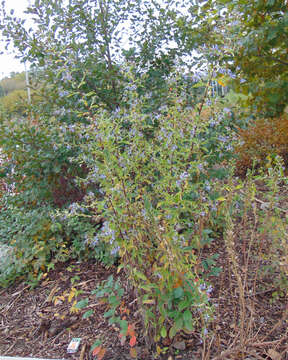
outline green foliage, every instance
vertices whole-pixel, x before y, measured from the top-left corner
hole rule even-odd
[[[57,207],[61,207],[83,198],[84,192],[82,189],[78,188],[74,181],[75,176],[85,176],[85,170],[78,166],[74,167],[70,166],[69,157],[77,151],[76,146],[72,144],[73,140],[73,128],[63,127],[61,132],[57,126],[56,119],[50,118],[48,122],[45,118],[34,123],[28,119],[4,121],[0,126],[0,145],[4,154],[6,155],[5,160],[2,165],[5,170],[6,182],[16,185],[15,191],[17,194],[13,201],[31,207],[40,206],[44,201]],[[78,140],[74,136],[74,141]]]
[[[84,197],[89,187],[83,188],[75,183],[76,177],[85,177],[87,169],[71,162],[69,158],[77,153],[77,148],[72,139],[76,142],[78,138],[73,127],[66,126],[60,129],[56,126],[56,119],[50,119],[50,123],[43,119],[34,124],[27,118],[20,121],[4,121],[1,125],[1,145],[3,156],[1,163],[1,174],[3,181],[3,188],[0,201],[1,213],[1,242],[15,246],[17,258],[17,262],[13,262],[1,276],[2,282],[8,284],[21,275],[30,276],[30,281],[49,265],[52,261],[63,261],[71,257],[93,257],[106,263],[113,263],[114,259],[107,252],[103,244],[95,245],[93,249],[88,247],[90,243],[88,239],[93,238],[102,224],[94,221],[89,208],[83,208],[78,204]],[[91,184],[90,188],[95,188],[96,184]]]
[[[96,200],[92,206],[97,213],[102,212],[105,219],[104,225],[98,237],[114,247],[113,252],[118,252],[121,264],[137,290],[137,295],[143,314],[148,345],[160,339],[160,330],[166,326],[172,337],[183,328],[192,329],[202,316],[200,311],[209,312],[209,305],[202,280],[197,283],[199,277],[204,271],[196,253],[212,241],[210,228],[217,222],[217,208],[221,194],[220,181],[229,174],[221,171],[221,164],[229,158],[228,136],[222,135],[227,126],[219,114],[216,119],[201,120],[201,116],[181,106],[182,101],[172,91],[169,98],[170,106],[164,107],[160,113],[142,114],[143,105],[135,92],[131,101],[134,105],[129,112],[120,110],[111,115],[100,111],[87,125],[79,125],[78,131],[89,140],[81,146],[82,150],[78,161],[88,164],[90,171],[83,183],[90,181],[99,182],[101,191],[104,197],[102,201]],[[169,323],[173,325],[169,331]]]
[[[28,107],[27,96],[27,91],[25,90],[14,90],[7,95],[1,98],[0,101],[0,105],[2,109],[0,113],[0,121],[2,121],[9,116],[9,117],[16,116],[22,116],[27,114]]]
[[[276,1],[256,1],[244,3],[240,1],[232,2],[228,5],[228,11],[230,17],[231,10],[236,13],[238,18],[241,13],[241,22],[232,27],[233,38],[238,37],[237,47],[234,56],[235,68],[239,67],[244,78],[247,79],[247,83],[242,83],[241,87],[241,91],[245,93],[251,93],[253,97],[251,101],[257,105],[258,111],[263,112],[263,107],[271,115],[282,113],[288,101],[288,73],[287,50],[287,42],[286,35],[288,31],[287,2],[283,0]]]
[[[50,208],[45,208],[28,211],[23,209],[2,208],[0,221],[1,223],[1,242],[13,247],[13,258],[7,258],[7,264],[2,270],[0,276],[0,282],[1,286],[7,286],[21,275],[28,275],[28,281],[42,278],[41,275],[45,270],[46,265],[51,261],[52,254],[57,254],[53,261],[67,259],[68,252],[60,234],[56,234],[51,230],[52,224],[51,217],[49,216]]]
[[[11,257],[7,257],[7,263],[0,272],[0,285],[5,286],[9,285],[21,276],[29,282],[40,280],[43,273],[58,261],[63,262],[71,258],[84,259],[94,259],[101,261],[105,264],[111,264],[115,261],[115,257],[111,256],[109,252],[102,243],[91,245],[88,239],[94,238],[97,233],[97,227],[89,215],[83,218],[80,209],[77,215],[74,211],[67,216],[68,211],[56,211],[50,205],[35,206],[30,209],[26,207],[17,207],[13,204],[9,204],[9,197],[5,196],[1,201],[0,205],[2,206],[0,217],[0,235],[1,243],[12,247],[11,251],[13,255],[12,262]]]
[[[220,0],[215,2],[209,1],[204,7],[205,11],[210,10],[204,21],[206,29],[210,27],[209,45],[206,52],[208,60],[212,60],[221,82],[229,83],[236,91],[248,97],[242,104],[267,117],[275,116],[282,113],[287,103],[288,83],[287,40],[288,23],[287,12],[287,2],[283,0],[267,1],[263,0],[255,1],[238,0],[232,1]]]
[[[121,328],[122,333],[126,333],[128,325],[127,321],[121,319],[121,317],[116,315],[117,310],[121,303],[124,292],[124,290],[121,286],[120,281],[114,281],[112,274],[107,280],[102,282],[92,293],[97,298],[99,298],[107,302],[108,308],[109,310],[105,312],[103,316],[109,319],[109,324],[118,324]]]
[[[151,348],[163,338],[173,339],[180,331],[189,332],[199,329],[204,334],[211,315],[209,276],[216,276],[220,269],[216,267],[217,253],[205,258],[202,250],[210,247],[215,237],[225,235],[225,242],[235,274],[239,276],[232,232],[235,221],[244,222],[249,212],[255,214],[255,223],[251,233],[255,235],[257,227],[269,237],[269,254],[263,253],[268,266],[260,270],[276,274],[281,293],[285,293],[286,249],[281,241],[287,232],[285,222],[275,209],[281,208],[273,199],[286,177],[274,175],[282,171],[277,155],[287,158],[287,116],[265,120],[261,117],[282,111],[287,103],[287,70],[285,41],[287,22],[283,1],[208,1],[196,6],[189,2],[180,9],[176,1],[151,2],[133,1],[72,1],[37,0],[27,11],[34,19],[34,28],[27,30],[25,24],[2,6],[0,29],[9,46],[10,41],[31,63],[31,79],[37,90],[37,99],[28,110],[15,107],[15,92],[2,99],[0,132],[1,162],[0,237],[2,243],[12,247],[10,261],[0,275],[0,284],[6,286],[21,275],[35,285],[46,269],[71,257],[93,257],[109,265],[118,260],[133,287],[142,318],[147,348]],[[111,323],[119,324],[123,337],[129,335],[131,349],[137,343],[134,331],[117,313],[123,293],[120,284],[109,278],[94,294],[106,300],[109,308],[105,315]],[[237,171],[251,167],[250,156],[257,155],[261,166],[268,154],[267,173],[249,183],[249,193],[241,193],[243,183],[232,178],[234,153],[240,155]],[[257,180],[264,181],[269,190],[267,202],[272,207],[256,212],[255,197]],[[239,104],[250,105],[258,114],[253,128],[248,122],[254,117],[246,110],[239,112]],[[97,343],[93,353],[104,356],[105,349]],[[234,89],[225,99],[218,99],[227,92],[227,84]],[[89,304],[86,298],[76,306],[82,310]],[[129,40],[128,48],[124,47],[124,26]],[[241,133],[243,144],[235,135],[235,128]],[[84,314],[84,318],[91,316],[92,312],[89,308]],[[268,224],[278,230],[269,232]]]

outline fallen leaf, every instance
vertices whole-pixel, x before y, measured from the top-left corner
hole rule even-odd
[[[273,349],[269,349],[267,353],[268,353],[268,354],[272,360],[281,360],[281,354]]]
[[[137,350],[134,348],[130,348],[130,356],[133,358],[137,358]]]
[[[131,347],[134,347],[137,341],[136,336],[132,336],[129,343]]]
[[[47,302],[51,302],[53,297],[55,294],[60,288],[58,288],[58,283],[51,291],[49,295],[45,301],[45,303]]]
[[[54,302],[54,304],[55,306],[60,305],[64,302],[58,298],[56,298]]]
[[[98,360],[102,360],[103,359],[106,352],[106,349],[105,348],[101,348],[100,352],[98,353],[97,358]]]
[[[160,355],[161,353],[161,349],[159,345],[157,345],[156,348],[157,354]]]
[[[185,341],[176,341],[172,343],[173,348],[174,348],[178,350],[185,350],[186,346]]]
[[[101,350],[101,346],[98,346],[94,348],[92,354],[94,356],[98,355],[98,354],[100,351]]]
[[[132,337],[135,336],[135,329],[134,331],[135,326],[131,324],[128,324],[127,332],[127,336],[128,335]]]
[[[92,353],[93,356],[97,356],[97,358],[98,360],[102,360],[106,352],[106,349],[101,346],[96,346],[98,347],[95,347]]]

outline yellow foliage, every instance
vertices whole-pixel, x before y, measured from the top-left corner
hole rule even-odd
[[[4,109],[9,115],[16,114],[24,115],[27,111],[28,102],[27,97],[27,91],[25,90],[15,90],[10,93],[4,97],[0,99],[0,105],[1,103]]]

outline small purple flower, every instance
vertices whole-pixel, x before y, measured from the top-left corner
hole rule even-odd
[[[204,167],[202,163],[201,163],[197,165],[198,170],[203,171],[204,169]]]
[[[226,136],[220,135],[218,136],[218,140],[224,143],[228,141],[228,138]]]
[[[110,252],[111,255],[114,256],[118,255],[120,248],[121,247],[117,246],[113,248]]]
[[[207,295],[212,293],[213,289],[212,285],[209,285],[206,291]]]

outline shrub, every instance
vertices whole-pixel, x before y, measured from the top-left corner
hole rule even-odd
[[[67,254],[66,246],[62,238],[51,229],[52,225],[51,217],[49,215],[51,209],[46,207],[32,210],[18,209],[14,207],[7,206],[1,210],[0,221],[0,233],[1,243],[12,247],[14,256],[11,263],[11,259],[7,258],[7,262],[0,275],[0,282],[1,286],[7,286],[21,275],[29,275],[30,280],[37,278],[45,269],[46,265],[50,262],[52,253],[58,253],[60,259],[62,255]]]
[[[237,169],[236,170],[238,175],[244,176],[246,174],[247,170],[252,168],[254,162],[254,166],[259,167],[265,165],[267,156],[274,158],[277,154],[283,158],[286,167],[288,164],[288,114],[284,114],[281,116],[276,118],[268,119],[261,118],[256,120],[249,125],[247,129],[239,129],[239,145],[235,148],[235,152],[239,157],[236,164]]]
[[[6,114],[10,117],[17,115],[21,115],[22,116],[26,114],[27,114],[28,105],[27,100],[27,91],[25,90],[15,90],[10,93],[4,97],[3,96],[0,100],[0,104],[3,108]]]
[[[79,210],[78,213],[70,213],[71,216],[67,216],[67,210],[57,211],[48,205],[31,209],[20,208],[12,205],[6,205],[2,198],[2,207],[0,215],[0,244],[4,245],[9,247],[14,256],[13,258],[7,258],[7,263],[3,264],[0,274],[0,286],[7,286],[17,279],[21,276],[31,283],[36,283],[41,277],[43,273],[53,266],[58,261],[65,261],[71,258],[84,259],[91,258],[112,264],[115,259],[105,249],[102,243],[90,247],[89,239],[95,237],[98,231],[97,227],[90,217]]]
[[[159,341],[161,337],[169,336],[173,338],[179,331],[185,329],[190,331],[197,326],[205,327],[210,311],[205,277],[210,271],[216,275],[218,269],[207,269],[207,264],[213,264],[213,259],[199,260],[198,251],[212,241],[214,227],[217,222],[217,206],[221,200],[220,181],[229,174],[220,166],[230,155],[229,125],[225,123],[225,116],[207,120],[180,105],[182,101],[171,92],[170,106],[164,106],[159,113],[143,114],[141,101],[135,96],[130,111],[120,110],[111,115],[102,111],[90,119],[90,124],[79,126],[78,131],[88,140],[82,147],[78,162],[87,164],[90,172],[84,182],[99,183],[103,197],[94,202],[94,210],[96,214],[102,213],[105,223],[98,236],[99,241],[104,240],[120,258],[120,268],[124,268],[134,287],[143,318],[147,347]]]

